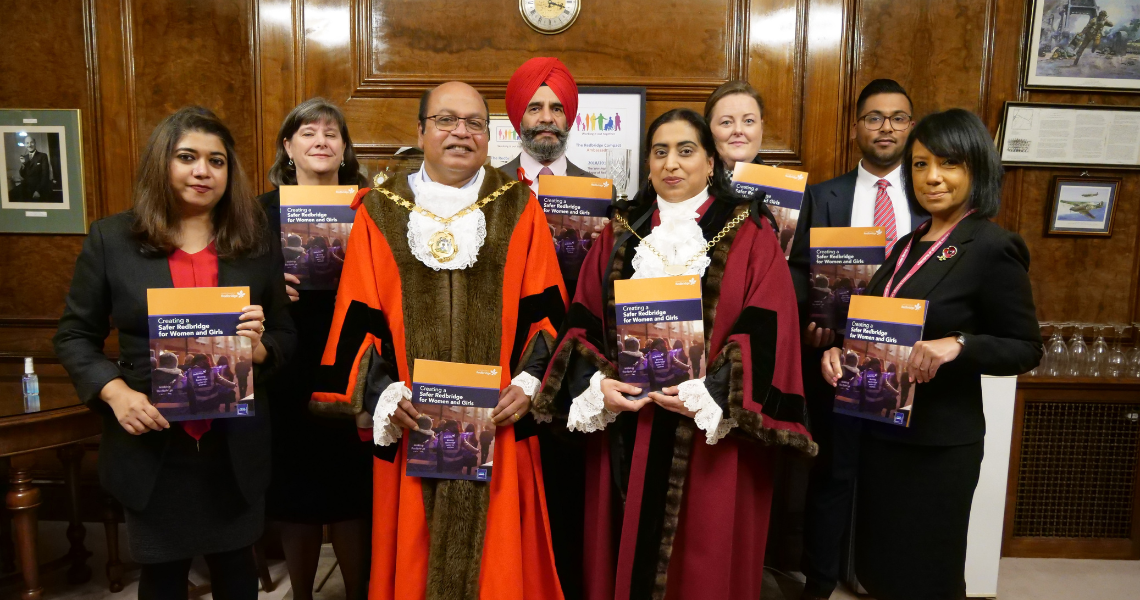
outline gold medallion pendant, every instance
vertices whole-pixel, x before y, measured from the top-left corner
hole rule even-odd
[[[445,263],[450,261],[456,256],[458,248],[453,234],[449,231],[445,229],[433,234],[429,240],[428,246],[429,250],[433,257],[441,263]]]

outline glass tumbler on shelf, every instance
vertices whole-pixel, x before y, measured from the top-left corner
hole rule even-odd
[[[1127,358],[1127,365],[1126,376],[1132,378],[1140,378],[1140,322],[1134,322],[1132,325],[1133,337],[1137,339],[1133,343],[1133,347],[1129,352]]]
[[[1107,377],[1114,378],[1119,378],[1124,376],[1127,365],[1127,359],[1122,344],[1123,333],[1126,328],[1124,324],[1114,323],[1109,325],[1115,336],[1114,342],[1106,357],[1105,373]]]
[[[1068,349],[1062,337],[1062,323],[1052,323],[1053,331],[1047,345],[1046,356],[1046,366],[1043,374],[1050,377],[1062,377],[1068,370]]]
[[[1070,337],[1068,370],[1065,373],[1066,376],[1075,377],[1080,377],[1088,374],[1091,357],[1090,350],[1086,344],[1083,336],[1086,324],[1080,323],[1062,324],[1062,326],[1073,325],[1073,331]]]
[[[1088,377],[1101,377],[1105,376],[1107,364],[1107,356],[1109,351],[1109,347],[1104,337],[1105,325],[1097,324],[1094,328],[1096,339],[1090,348],[1091,352],[1091,356],[1087,373]]]

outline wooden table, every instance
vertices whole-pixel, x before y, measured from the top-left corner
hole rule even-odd
[[[16,542],[15,556],[24,580],[22,600],[39,600],[42,596],[39,575],[40,566],[36,558],[37,530],[37,508],[41,502],[40,490],[32,484],[30,452],[55,448],[65,468],[65,475],[71,506],[71,518],[67,533],[70,544],[69,554],[51,564],[70,564],[68,578],[70,583],[82,583],[90,578],[91,572],[85,561],[89,555],[83,543],[86,532],[78,511],[79,467],[83,452],[78,443],[98,435],[101,431],[101,419],[79,402],[72,387],[70,395],[63,393],[62,383],[70,384],[58,364],[47,366],[41,374],[41,412],[24,413],[22,398],[17,387],[13,396],[11,383],[18,373],[10,361],[0,361],[0,450],[0,474],[4,463],[9,463],[10,485],[5,499],[6,507],[11,513]],[[10,560],[11,551],[4,551],[8,536],[0,535],[0,572]]]

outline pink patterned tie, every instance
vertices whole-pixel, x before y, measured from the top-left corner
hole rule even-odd
[[[890,198],[887,193],[886,189],[891,183],[885,179],[879,179],[876,185],[878,189],[875,200],[874,213],[874,227],[884,227],[886,234],[887,243],[886,250],[888,256],[890,254],[897,239],[896,220],[893,205]]]
[[[548,167],[545,166],[540,170],[539,175],[554,175],[553,171]]]

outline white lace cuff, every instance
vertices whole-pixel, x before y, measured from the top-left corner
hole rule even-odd
[[[678,385],[678,394],[686,409],[695,412],[694,420],[698,428],[704,431],[706,435],[706,443],[712,445],[716,443],[727,434],[737,424],[733,419],[724,417],[723,410],[710,395],[704,384],[704,378],[686,381]]]
[[[541,383],[539,379],[528,373],[523,371],[512,379],[511,384],[518,387],[533,401],[535,395]],[[553,420],[553,415],[535,412],[532,405],[531,415],[536,422],[545,423],[551,423]]]
[[[569,430],[587,433],[603,430],[606,426],[616,420],[618,413],[612,412],[605,408],[600,384],[604,377],[603,373],[599,371],[591,377],[589,388],[581,394],[573,399],[569,410],[567,426]]]
[[[382,392],[376,406],[373,417],[373,431],[374,443],[379,446],[386,446],[396,442],[402,435],[402,429],[391,423],[390,418],[394,413],[400,401],[405,399],[410,400],[412,396],[411,392],[405,385],[403,381],[392,383]]]

